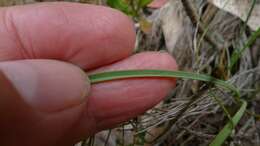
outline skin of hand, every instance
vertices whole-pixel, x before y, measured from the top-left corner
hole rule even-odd
[[[148,3],[148,7],[153,8],[160,8],[168,2],[168,0],[153,0],[149,5]]]
[[[58,2],[54,3],[44,3],[24,6],[6,7],[0,9],[0,113],[0,146],[69,146],[101,130],[114,127],[119,124],[141,114],[161,101],[175,85],[175,80],[159,78],[126,79],[101,83],[90,86],[86,73],[116,70],[139,69],[155,69],[176,70],[177,66],[175,61],[169,54],[161,52],[146,52],[130,56],[134,48],[135,36],[133,24],[129,18],[116,10],[100,6],[72,3]]]

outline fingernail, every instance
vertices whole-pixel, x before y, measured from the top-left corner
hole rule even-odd
[[[58,61],[50,60],[28,60],[24,61],[16,61],[1,63],[0,68],[12,83],[21,96],[22,99],[30,106],[40,111],[45,112],[56,112],[64,110],[82,104],[87,99],[85,99],[89,91],[90,87],[87,77],[83,71],[77,67],[73,65],[66,63]]]

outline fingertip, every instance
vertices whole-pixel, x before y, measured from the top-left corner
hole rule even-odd
[[[19,61],[15,61],[5,62],[0,63],[0,68],[10,81],[17,90],[21,97],[26,103],[37,111],[54,113],[55,112],[61,111],[75,107],[85,102],[90,89],[90,83],[87,78],[85,74],[82,70],[75,66],[70,64],[58,61],[52,60],[23,60]]]
[[[149,5],[148,3],[148,7],[158,9],[156,8],[161,8],[162,6],[168,2],[168,0],[153,0]]]
[[[65,60],[86,69],[94,68],[114,62],[129,56],[133,51],[135,43],[135,36],[134,25],[130,18],[119,11],[107,7],[75,3],[61,2],[55,2],[51,3],[44,3],[22,6],[11,7],[6,9],[5,11],[0,11],[0,23],[4,25],[0,25],[0,36],[4,36],[2,41],[5,43],[0,43],[0,60],[34,59],[37,58]]]
[[[162,51],[158,52],[146,52],[143,54],[142,55],[151,57],[151,59],[153,59],[157,58],[157,61],[159,62],[156,62],[161,64],[162,68],[162,69],[169,70],[178,70],[178,66],[176,61],[174,57],[172,55],[165,51]],[[156,63],[155,61],[154,63]]]
[[[110,81],[93,85],[89,96],[89,100],[87,110],[91,113],[95,113],[94,116],[97,122],[95,123],[98,129],[100,129],[114,126],[119,123],[129,119],[142,113],[151,108],[163,100],[166,95],[175,87],[176,80],[171,78],[135,78],[133,79],[125,79],[113,81]],[[90,74],[97,72],[104,72],[108,71],[125,70],[151,69],[166,70],[177,70],[177,65],[175,59],[169,54],[165,52],[145,52],[136,54],[126,59],[91,72]]]
[[[108,11],[107,14],[111,16],[106,16],[109,17],[110,17],[110,24],[108,24],[111,28],[111,38],[117,40],[118,40],[118,44],[120,44],[123,42],[125,42],[121,48],[123,50],[118,50],[121,51],[126,52],[124,57],[126,57],[132,54],[135,44],[136,39],[136,35],[134,26],[134,22],[131,19],[131,18],[126,15],[122,12],[118,10],[107,7],[105,7]],[[116,21],[112,21],[115,19],[116,17]],[[108,13],[110,10],[111,12],[112,13]]]
[[[125,59],[110,65],[104,66],[94,70],[90,71],[89,74],[91,74],[96,72],[107,71],[122,70],[129,69],[127,70],[140,69],[153,69],[172,70],[178,70],[178,66],[175,59],[169,53],[161,51],[162,52],[158,52],[148,51],[149,52],[144,52],[133,55]]]

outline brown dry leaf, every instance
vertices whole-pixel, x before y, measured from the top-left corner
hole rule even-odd
[[[180,37],[184,32],[184,23],[183,19],[185,19],[180,15],[179,14],[179,2],[177,2],[171,1],[173,2],[169,3],[161,10],[160,15],[162,23],[162,25],[163,33],[165,37],[166,46],[172,53],[172,50],[175,46],[177,42]]]
[[[183,69],[190,66],[192,59],[191,53],[192,45],[192,29],[190,20],[186,15],[185,11],[183,10],[183,6],[181,1],[177,0],[172,0],[174,1],[169,1],[166,5],[161,8],[159,18],[160,18],[162,31],[164,36],[165,45],[167,49],[175,58],[181,70],[182,69]]]
[[[251,7],[253,0],[208,0],[209,2],[213,4],[219,8],[232,14],[236,16],[237,16],[244,21],[245,21],[248,15],[248,13]],[[251,29],[256,30],[260,27],[260,1],[258,0],[257,0],[256,4],[253,10],[250,18],[247,24],[248,24]]]

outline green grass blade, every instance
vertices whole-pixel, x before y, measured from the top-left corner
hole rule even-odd
[[[127,14],[130,14],[131,12],[130,7],[125,1],[121,0],[107,0],[107,5],[111,7],[119,10]]]
[[[244,51],[252,45],[256,40],[256,39],[260,37],[260,26],[251,36],[247,42],[243,47],[242,49],[239,49],[232,54],[230,63],[229,68],[230,69],[232,70],[233,67],[237,62],[242,55]]]
[[[146,77],[144,78],[151,77],[171,78],[180,78],[198,80],[212,83],[219,87],[233,91],[236,95],[236,100],[239,101],[240,99],[239,100],[240,95],[238,90],[232,85],[227,83],[226,81],[220,80],[208,75],[194,73],[181,71],[176,71],[158,70],[125,70],[121,71],[118,71],[106,72],[94,74],[89,75],[89,78],[92,84],[102,82],[113,80],[129,78],[135,78]]]
[[[221,146],[229,135],[230,135],[233,129],[232,127],[233,127],[231,122],[229,121],[224,127],[218,134],[211,143],[210,146]],[[242,104],[240,108],[236,114],[234,115],[232,119],[234,126],[236,126],[242,117],[246,110],[247,102],[243,100],[242,99]]]

